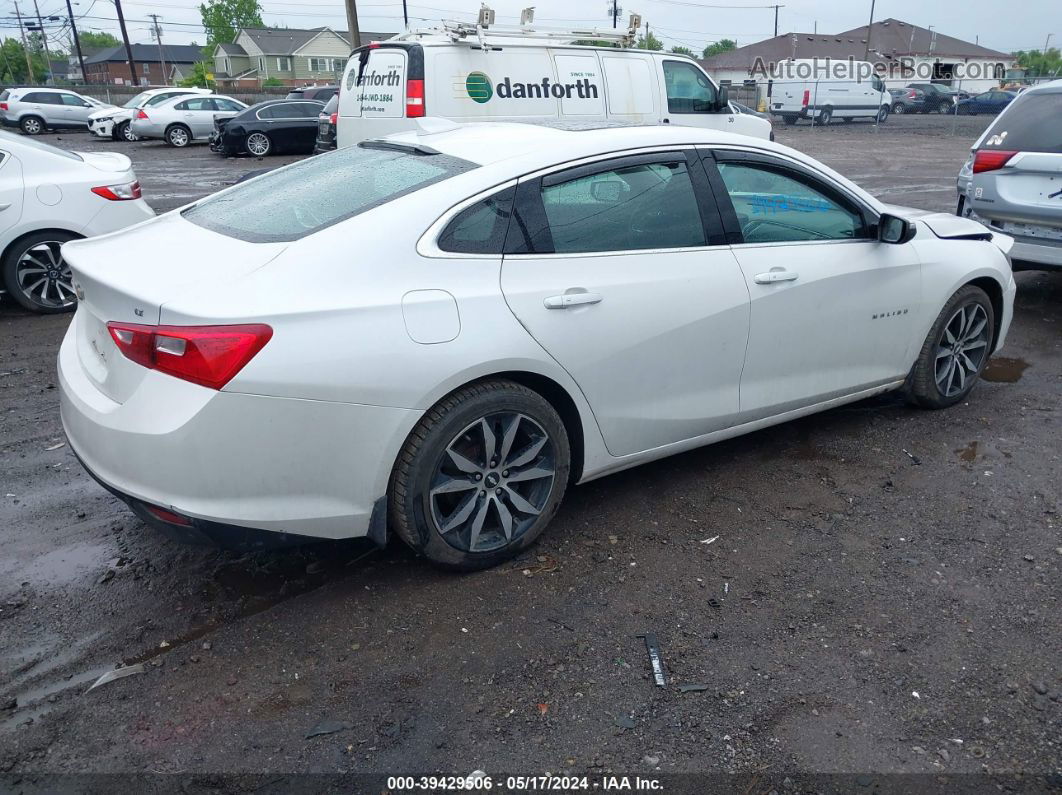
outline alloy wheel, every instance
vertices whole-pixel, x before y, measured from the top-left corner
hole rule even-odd
[[[23,252],[17,263],[15,271],[15,279],[17,287],[29,300],[43,308],[50,309],[62,309],[72,306],[76,301],[70,268],[63,259],[60,252],[62,241],[48,241],[35,244]]]
[[[127,122],[122,124],[120,131],[120,135],[126,142],[135,142],[139,140],[138,136],[133,133],[130,123]]]
[[[430,517],[434,528],[448,544],[464,552],[487,552],[507,546],[517,540],[533,525],[548,503],[557,475],[553,440],[539,423],[525,414],[514,412],[498,412],[478,419],[467,426],[448,444],[436,466],[429,484]]]
[[[175,127],[169,131],[169,142],[174,146],[180,148],[188,144],[190,139],[188,131],[180,127]]]
[[[953,397],[962,393],[980,372],[988,354],[988,344],[991,330],[988,326],[988,317],[984,308],[978,303],[970,303],[958,308],[945,325],[936,351],[934,376],[940,394],[946,397]]]
[[[256,156],[263,156],[267,154],[271,145],[267,136],[261,133],[253,133],[246,138],[246,146],[249,152]]]

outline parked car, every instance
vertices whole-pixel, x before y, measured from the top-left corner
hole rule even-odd
[[[889,90],[892,100],[892,113],[897,115],[926,112],[926,95],[923,90],[912,88],[898,88]]]
[[[172,87],[166,88],[149,89],[134,96],[121,107],[112,107],[90,113],[87,124],[89,131],[98,137],[131,142],[138,139],[131,131],[130,124],[137,110],[154,106],[177,96],[203,94],[211,94],[213,90],[202,88],[185,88]]]
[[[850,122],[857,118],[885,122],[892,107],[892,99],[881,78],[873,73],[868,81],[859,76],[863,70],[870,72],[872,65],[868,62],[851,61],[845,74],[829,74],[821,78],[789,79],[788,74],[805,65],[810,75],[816,75],[816,63],[810,59],[796,59],[777,66],[770,106],[771,113],[782,118],[787,125],[796,124],[799,119],[812,119],[815,124],[828,126],[835,117]]]
[[[293,88],[287,95],[286,99],[304,99],[320,101],[326,103],[339,92],[339,85],[331,84],[333,85],[315,86],[306,86]]]
[[[433,120],[422,133],[407,132],[302,160],[244,182],[120,235],[68,244],[64,250],[84,297],[59,352],[60,404],[67,439],[87,469],[152,525],[177,533],[242,541],[271,533],[278,540],[367,536],[384,544],[389,530],[440,566],[463,569],[488,567],[523,551],[543,532],[571,484],[890,390],[902,390],[917,405],[938,409],[966,400],[990,355],[1002,345],[1012,318],[1015,285],[1006,254],[1010,239],[955,216],[889,206],[801,152],[757,139],[680,126],[620,127],[573,132],[519,124],[445,125]]]
[[[519,31],[519,46],[513,46],[512,32],[481,29],[474,37],[467,28],[454,35],[439,29],[413,31],[355,49],[346,65],[336,124],[339,147],[417,127],[417,119],[429,115],[457,122],[552,120],[587,122],[607,121],[628,124],[666,124],[710,128],[770,139],[772,123],[753,115],[731,113],[728,87],[718,85],[691,56],[626,48],[584,46],[559,42],[547,34]]]
[[[905,88],[922,90],[925,95],[923,112],[930,113],[950,113],[954,109],[957,98],[956,93],[949,87],[941,84],[929,82],[918,82],[909,84]]]
[[[211,139],[211,148],[224,155],[250,154],[259,157],[285,152],[309,154],[313,152],[318,131],[318,117],[324,106],[323,102],[304,100],[285,100],[264,101],[248,108],[228,119],[218,119],[215,124],[215,132]]]
[[[336,124],[337,124],[338,94],[329,100],[318,117],[318,132],[314,149],[314,154],[330,151],[337,148]]]
[[[965,115],[974,115],[985,113],[994,115],[999,113],[1018,96],[1016,92],[1005,91],[994,89],[958,102],[957,113]]]
[[[1027,88],[1008,104],[972,147],[972,155],[960,172],[958,182],[959,196],[958,213],[983,223],[994,232],[1003,232],[1015,239],[1012,255],[1016,268],[1062,268],[1062,79]]]
[[[25,135],[39,135],[47,130],[74,129],[84,128],[90,113],[110,106],[95,99],[65,89],[45,88],[11,88],[0,91],[0,111],[4,127],[18,127]]]
[[[42,313],[70,311],[76,302],[70,271],[61,253],[62,243],[78,238],[105,234],[153,217],[154,212],[141,197],[141,189],[128,157],[114,153],[75,153],[6,132],[0,132],[0,263],[3,286],[13,299],[26,309]]]
[[[246,104],[231,97],[218,95],[203,96],[176,96],[149,107],[140,108],[131,123],[131,132],[139,138],[161,139],[171,146],[181,148],[195,142],[207,142],[215,129],[215,118],[231,118],[247,108]]]

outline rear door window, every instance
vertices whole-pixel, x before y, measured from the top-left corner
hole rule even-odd
[[[1062,92],[1054,91],[1019,94],[993,123],[986,133],[982,148],[992,150],[1056,153],[1062,153]]]

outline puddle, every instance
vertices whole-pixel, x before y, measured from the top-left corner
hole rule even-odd
[[[983,379],[990,382],[1013,383],[1018,382],[1029,365],[1025,360],[1019,358],[995,357],[989,361],[982,374]]]
[[[971,441],[967,446],[957,451],[961,460],[968,463],[975,461],[978,451],[978,441]]]
[[[35,557],[22,569],[14,573],[13,578],[17,581],[28,581],[32,583],[53,586],[71,583],[89,574],[98,575],[106,563],[113,558],[113,552],[109,543],[105,545],[84,543],[68,545]]]

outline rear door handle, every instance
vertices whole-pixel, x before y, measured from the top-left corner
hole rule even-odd
[[[768,272],[757,274],[753,277],[756,284],[770,284],[780,282],[793,281],[799,278],[799,274],[795,272],[782,269],[774,269]]]
[[[573,306],[597,304],[603,300],[603,296],[597,293],[583,292],[574,292],[548,297],[544,299],[544,306],[548,309],[565,309]]]
[[[11,207],[11,203],[4,203],[0,204],[0,211],[3,211]]]

